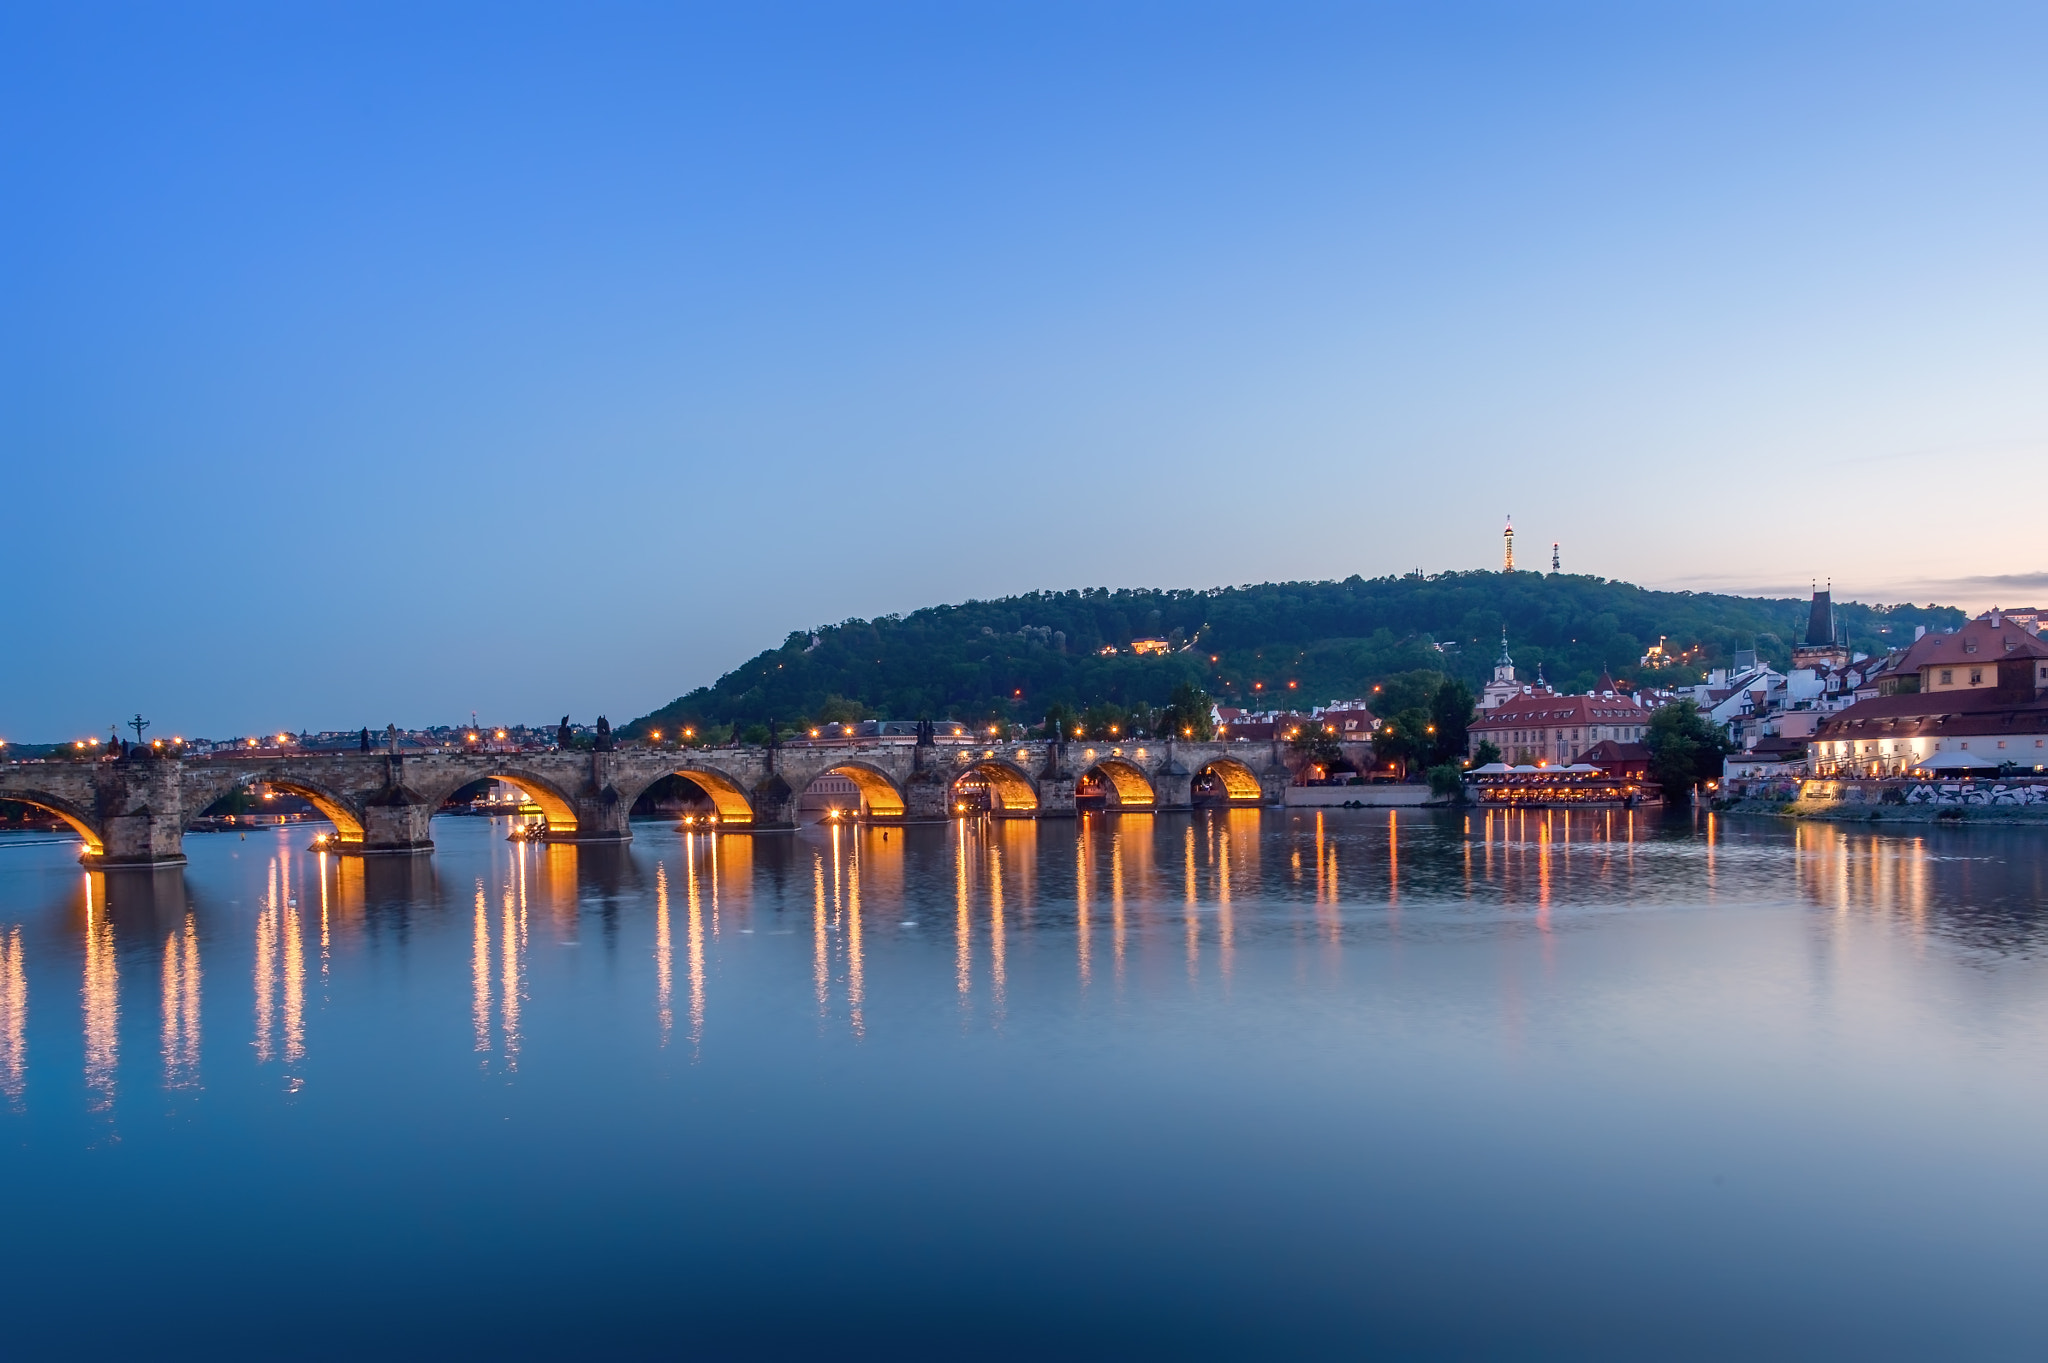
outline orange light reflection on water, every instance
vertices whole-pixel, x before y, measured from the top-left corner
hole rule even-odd
[[[4,1096],[12,1107],[19,1108],[25,1092],[27,1061],[27,1026],[28,994],[21,928],[15,925],[0,941],[0,1096]]]
[[[180,928],[166,935],[163,954],[162,979],[162,1026],[161,1043],[166,1087],[174,1090],[196,1086],[201,1040],[200,1010],[201,988],[199,945],[194,917],[188,911]]]
[[[115,1101],[118,1060],[118,977],[112,927],[104,907],[104,877],[88,873],[86,880],[86,931],[84,947],[84,978],[81,992],[84,1027],[84,1075],[90,1112],[110,1112]]]

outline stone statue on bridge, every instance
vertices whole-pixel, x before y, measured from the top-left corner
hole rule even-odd
[[[359,750],[363,752],[371,752],[371,743],[369,730],[365,726],[360,729],[359,740]]]
[[[597,721],[596,744],[596,750],[600,752],[610,752],[614,750],[612,731],[607,718],[601,715]]]
[[[557,733],[557,747],[563,750],[568,750],[572,744],[572,737],[569,716],[565,714],[562,718]]]

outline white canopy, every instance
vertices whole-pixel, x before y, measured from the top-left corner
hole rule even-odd
[[[1926,770],[1996,770],[2001,764],[1971,752],[1958,750],[1936,753],[1913,764],[1915,769]]]
[[[1507,764],[1500,762],[1492,762],[1473,769],[1467,774],[1472,775],[1493,775],[1506,774],[1513,770]]]
[[[1584,763],[1576,763],[1562,769],[1570,773],[1581,774],[1591,773],[1596,774],[1601,770],[1592,764]]]
[[[1515,773],[1536,773],[1544,769],[1538,767],[1533,765],[1524,764],[1512,767],[1510,770]]]

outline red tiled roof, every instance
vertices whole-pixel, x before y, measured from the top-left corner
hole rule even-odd
[[[1489,732],[1497,730],[1550,725],[1582,725],[1616,723],[1648,723],[1649,710],[1628,701],[1602,696],[1519,695],[1482,714],[1468,725],[1468,732]]]
[[[2017,702],[1989,688],[1971,691],[1958,690],[1916,693],[1863,699],[1820,722],[1813,740],[1817,741],[1944,735],[1966,736],[2048,731],[2048,698]]]
[[[2048,658],[2048,644],[2009,619],[1995,628],[1988,619],[1973,619],[1953,634],[1929,634],[1912,643],[1897,665],[1900,670],[1914,670],[1933,665],[1981,665],[2007,658]]]

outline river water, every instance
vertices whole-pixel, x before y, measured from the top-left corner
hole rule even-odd
[[[8,1356],[761,1356],[2040,1357],[2048,1352],[2048,887],[2041,829],[1865,829],[1603,813],[1504,816],[1278,810],[716,838],[643,823],[627,848],[526,847],[485,819],[438,819],[432,859],[329,859],[307,851],[311,829],[191,837],[181,873],[89,875],[47,835],[0,843],[0,1348]]]

